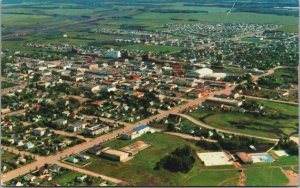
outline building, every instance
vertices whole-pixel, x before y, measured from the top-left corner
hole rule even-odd
[[[78,154],[77,156],[76,154],[76,157],[82,160],[89,160],[90,158],[90,156],[82,154]]]
[[[106,56],[107,57],[111,58],[116,59],[121,57],[121,52],[120,51],[116,51],[112,49],[111,49],[107,51]]]
[[[96,134],[101,134],[101,133],[109,131],[109,126],[107,125],[97,125],[89,128],[87,128],[84,130],[84,134],[91,136],[98,135]]]
[[[247,154],[244,152],[237,152],[236,154],[237,158],[241,160],[242,163],[249,164],[253,163],[253,160],[251,155]]]
[[[76,158],[74,157],[70,157],[66,160],[71,163],[76,163],[80,161]]]
[[[214,166],[229,165],[233,165],[233,164],[230,158],[223,152],[207,152],[205,153],[197,153],[197,155],[204,164],[206,166]]]
[[[134,139],[144,134],[150,130],[151,129],[147,126],[145,125],[142,125],[138,126],[132,130],[126,133],[121,134],[121,138],[123,139],[130,140]]]
[[[75,132],[83,130],[87,124],[84,122],[77,122],[73,124],[67,127],[69,128],[67,130],[71,132]]]
[[[118,161],[122,161],[126,160],[129,156],[129,153],[122,151],[109,148],[107,148],[103,150],[102,151],[100,155],[100,156],[111,159],[112,160]]]
[[[66,125],[68,122],[66,119],[58,119],[51,122],[54,124],[60,126]]]
[[[204,77],[205,79],[214,80],[219,80],[223,79],[228,75],[225,73],[214,73],[209,75],[208,75]]]
[[[37,128],[33,130],[33,134],[36,136],[41,136],[45,135],[46,129],[44,128]]]
[[[27,143],[23,146],[27,149],[31,149],[35,147],[35,145],[33,143],[29,142]]]
[[[190,72],[186,74],[187,77],[196,78],[202,78],[209,75],[213,74],[213,70],[212,70],[208,68],[204,68],[196,70]]]
[[[95,146],[89,149],[88,152],[89,153],[95,155],[100,155],[101,151],[106,148],[104,148],[104,147],[100,145],[101,146]]]

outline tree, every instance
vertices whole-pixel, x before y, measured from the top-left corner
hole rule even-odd
[[[159,169],[162,167],[167,170],[174,172],[182,172],[186,173],[191,170],[195,162],[194,152],[193,151],[190,146],[186,145],[181,148],[178,148],[174,150],[171,154],[166,156],[159,161],[156,165],[154,169],[158,170]]]

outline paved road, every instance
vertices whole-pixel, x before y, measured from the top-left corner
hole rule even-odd
[[[246,98],[253,99],[268,101],[278,103],[285,104],[289,105],[298,106],[298,103],[288,101],[284,101],[278,100],[270,99],[259,97],[252,96],[246,95],[240,95],[243,96]]]
[[[208,139],[201,139],[200,137],[188,135],[188,134],[181,133],[171,132],[164,132],[167,134],[176,136],[186,139],[198,141],[201,140],[205,140],[211,142],[217,142],[216,140]]]
[[[209,129],[214,129],[220,132],[242,136],[251,137],[257,138],[265,140],[277,142],[280,139],[272,138],[265,137],[259,136],[257,136],[249,134],[243,133],[232,131],[227,130],[214,127],[210,125],[204,123],[197,120],[192,117],[185,114],[181,114],[177,113],[177,115],[178,115],[189,120],[190,121],[202,127]]]
[[[57,134],[64,135],[62,136],[76,137],[82,139],[86,141],[88,141],[92,140],[91,138],[87,138],[81,135],[76,134],[78,133],[73,133],[60,130],[50,129],[52,131]]]
[[[268,70],[268,71],[263,74],[259,75],[252,75],[252,81],[255,82],[260,78],[263,77],[273,74],[275,71],[275,70],[283,68],[290,68],[286,66],[277,66],[273,68]]]

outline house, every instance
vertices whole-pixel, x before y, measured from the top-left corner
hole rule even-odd
[[[82,122],[80,121],[73,124],[68,126],[67,130],[73,132],[75,132],[80,131],[84,129],[88,123],[86,122]]]
[[[73,157],[69,157],[67,160],[68,162],[75,163],[79,162],[79,160],[77,158]]]
[[[33,130],[33,134],[36,136],[41,136],[45,135],[46,129],[47,128],[37,128]]]
[[[23,186],[23,184],[19,181],[14,185],[17,186]]]
[[[28,174],[23,177],[23,178],[25,181],[32,182],[36,179],[36,176],[35,176],[31,174]]]
[[[42,166],[39,170],[39,175],[41,175],[39,176],[44,175],[49,173],[49,170],[43,166],[43,168]]]
[[[58,119],[53,121],[52,122],[52,123],[59,126],[66,125],[68,121],[65,119]]]
[[[6,114],[10,112],[10,109],[8,108],[3,108],[5,109],[1,109],[1,114],[3,114],[1,115]]]
[[[35,145],[33,144],[34,143],[28,142],[23,146],[27,149],[31,149],[35,147]]]
[[[87,177],[87,175],[82,175],[84,176],[80,176],[76,178],[76,181],[79,182],[84,182]]]
[[[76,157],[82,160],[89,160],[90,158],[90,156],[82,154],[78,154],[77,156],[76,154]]]
[[[174,122],[176,125],[180,123],[181,123],[181,116],[173,114],[170,114],[168,117],[168,121],[167,122],[168,122],[171,121],[169,122]]]
[[[50,172],[59,172],[61,168],[61,167],[56,164],[51,165],[49,168],[48,168]]]
[[[107,125],[98,125],[88,128],[85,129],[84,134],[91,136],[103,133],[104,132],[105,132],[109,131],[109,126]]]
[[[104,147],[100,145],[101,146],[95,146],[88,150],[88,153],[96,155],[100,155],[101,151],[105,148]]]
[[[23,146],[24,145],[23,140],[15,140],[15,142],[13,142],[17,145],[15,146]]]
[[[103,149],[100,155],[100,156],[111,159],[112,160],[119,161],[123,161],[129,157],[129,153],[119,150],[112,149],[110,148],[106,148],[104,149]]]

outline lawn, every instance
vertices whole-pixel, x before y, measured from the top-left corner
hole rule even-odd
[[[273,162],[272,161],[272,166],[279,166],[290,165],[294,165],[294,166],[298,165],[298,162],[299,160],[297,156],[283,156],[285,157],[281,157],[277,160]],[[246,164],[243,166],[248,167],[252,167],[256,166],[254,167],[261,166],[268,166],[271,164],[267,163],[256,163],[254,164]]]
[[[241,39],[241,40],[245,42],[249,42],[257,44],[260,44],[261,42],[259,38],[249,37],[245,37]]]
[[[199,186],[200,181],[202,185],[209,186],[236,186],[238,182],[239,172],[234,170],[230,171],[206,171],[199,173],[199,174],[192,177],[187,181],[187,186]]]
[[[272,102],[268,101],[264,101],[260,100],[260,102],[258,99],[257,103],[258,102],[264,106],[266,108],[271,111],[278,112],[278,113],[292,116],[298,116],[298,107],[296,106],[289,105],[277,103]]]
[[[245,185],[248,186],[283,186],[287,184],[288,182],[288,180],[286,176],[281,172],[280,168],[261,168],[257,169],[246,169],[245,171],[246,177],[246,181]]]
[[[260,101],[258,102],[265,105],[267,110],[272,111],[276,111],[280,113],[285,115],[289,115],[290,117],[286,119],[271,119],[266,117],[262,117],[258,118],[250,114],[235,112],[225,112],[214,110],[216,111],[210,111],[199,109],[187,114],[196,119],[214,127],[229,130],[233,130],[238,132],[273,138],[278,137],[289,134],[293,132],[297,129],[298,125],[297,126],[298,118],[297,114],[298,112],[298,108],[293,106],[271,102]],[[243,127],[239,126],[243,124]]]
[[[93,163],[84,168],[101,174],[102,174],[125,180],[131,185],[146,185],[150,186],[159,185],[173,185],[171,186],[180,185],[189,185],[189,178],[196,176],[203,178],[198,182],[196,177],[193,181],[193,185],[216,185],[222,181],[231,177],[234,174],[228,173],[223,174],[224,179],[209,182],[209,184],[202,180],[207,178],[207,173],[199,174],[199,169],[204,167],[197,158],[197,160],[192,170],[188,174],[180,173],[173,173],[163,169],[157,170],[153,169],[158,161],[176,148],[187,144],[189,145],[198,151],[205,151],[196,146],[194,142],[191,142],[178,137],[161,133],[154,133],[152,134],[146,134],[141,137],[131,141],[118,140],[117,139],[103,145],[118,149],[137,141],[139,139],[151,144],[151,146],[137,154],[134,158],[124,163],[116,162],[108,160],[98,157],[92,156]],[[208,172],[208,176],[212,175]],[[130,174],[130,178],[128,178],[128,174]]]

